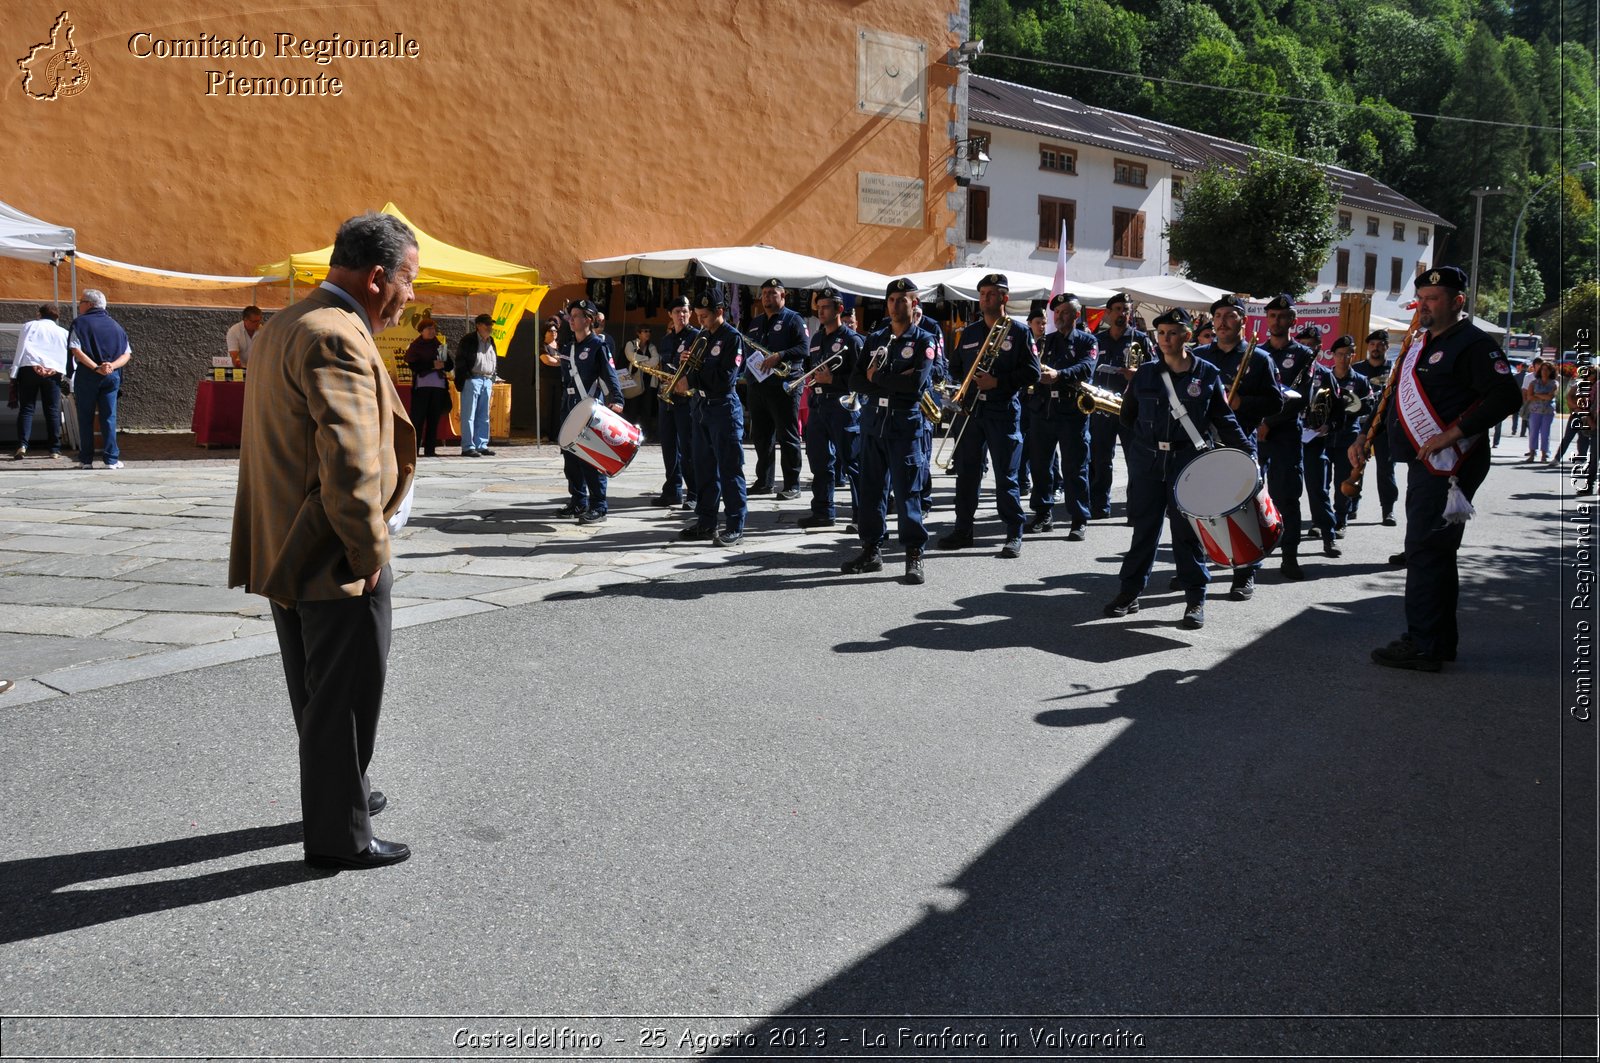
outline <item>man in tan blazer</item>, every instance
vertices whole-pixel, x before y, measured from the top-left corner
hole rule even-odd
[[[409,857],[409,847],[373,837],[369,819],[388,803],[366,780],[381,704],[391,633],[390,523],[408,502],[415,470],[416,436],[372,337],[399,320],[418,271],[417,241],[409,226],[384,214],[367,214],[345,221],[336,236],[327,280],[306,299],[275,315],[254,338],[245,405],[228,583],[270,598],[299,739],[305,854],[311,866],[356,869],[396,863]]]

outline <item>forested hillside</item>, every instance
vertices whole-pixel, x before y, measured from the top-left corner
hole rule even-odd
[[[1596,158],[1595,0],[1092,0],[972,0],[974,31],[987,44],[973,71],[1316,160],[1343,165],[1378,177],[1458,226],[1441,257],[1464,263],[1470,257],[1474,187],[1503,186],[1513,194],[1485,200],[1479,313],[1503,312],[1514,222],[1528,192],[1562,170]],[[1530,206],[1523,227],[1516,294],[1519,315],[1549,304],[1565,289],[1596,277],[1595,172],[1558,181]]]

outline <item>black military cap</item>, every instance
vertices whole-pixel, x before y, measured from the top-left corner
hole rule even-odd
[[[1247,311],[1244,301],[1235,294],[1229,293],[1221,297],[1212,304],[1209,309],[1212,314],[1223,308],[1233,308],[1243,314]]]
[[[1307,325],[1296,334],[1296,338],[1305,341],[1320,345],[1321,341],[1321,331],[1319,327],[1315,325]]]
[[[983,277],[978,283],[977,288],[980,290],[985,287],[996,287],[1004,291],[1009,292],[1009,281],[1007,276],[1002,273],[991,273]]]
[[[726,307],[726,299],[719,287],[713,286],[705,289],[698,294],[695,301],[695,308],[710,309]]]
[[[1127,305],[1130,303],[1130,299],[1125,293],[1117,292],[1107,299],[1104,307],[1109,310],[1112,307],[1118,304]]]
[[[1049,302],[1049,309],[1053,311],[1056,308],[1069,302],[1077,301],[1077,296],[1071,293],[1063,292],[1051,298]]]
[[[1281,293],[1265,305],[1265,310],[1293,310],[1295,305],[1292,296],[1287,293]]]
[[[1366,342],[1378,341],[1386,344],[1389,338],[1388,334],[1385,330],[1379,329],[1370,333],[1366,338]]]
[[[825,287],[816,291],[813,295],[813,303],[822,300],[828,300],[840,305],[842,305],[842,299],[840,294],[837,289],[830,287]]]
[[[1181,307],[1175,307],[1156,317],[1152,327],[1159,328],[1162,324],[1179,326],[1188,330],[1192,324],[1192,318],[1188,311]]]
[[[786,290],[784,284],[778,278],[768,278],[761,283],[760,288],[773,288],[781,290]]]
[[[676,309],[691,309],[691,303],[688,297],[681,295],[667,302],[666,309],[669,311]]]
[[[899,293],[908,293],[914,295],[918,292],[917,284],[907,277],[901,277],[890,282],[887,287],[886,294],[891,295]]]
[[[1353,336],[1348,334],[1342,334],[1333,343],[1331,347],[1331,351],[1337,351],[1342,348],[1348,349],[1353,351],[1355,347],[1355,341]]]
[[[1042,302],[1036,300],[1031,303],[1027,319],[1029,322],[1037,318],[1042,320],[1045,316],[1045,308]]]
[[[594,303],[587,299],[579,299],[568,302],[566,309],[568,312],[577,311],[581,312],[591,318],[595,317],[599,312]]]
[[[1448,288],[1458,292],[1466,290],[1468,282],[1465,272],[1458,267],[1450,266],[1441,266],[1417,276],[1414,283],[1416,289],[1431,286],[1439,286]]]

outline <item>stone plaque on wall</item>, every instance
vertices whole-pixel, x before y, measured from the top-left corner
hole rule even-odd
[[[917,40],[876,30],[860,29],[858,33],[858,112],[920,123],[926,120],[926,79],[927,45]]]
[[[924,188],[922,180],[868,172],[858,172],[858,219],[859,223],[918,229],[923,228],[924,208]]]

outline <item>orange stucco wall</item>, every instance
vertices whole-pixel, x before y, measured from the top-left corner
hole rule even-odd
[[[76,227],[80,249],[115,259],[198,273],[245,274],[258,264],[327,244],[340,219],[391,200],[432,235],[473,250],[538,267],[559,293],[580,283],[580,259],[667,248],[762,242],[889,273],[949,265],[947,194],[955,72],[940,59],[960,39],[947,28],[960,0],[560,0],[403,0],[341,5],[256,4],[227,0],[7,0],[0,26],[0,127],[6,131],[0,199],[41,218]],[[927,122],[919,123],[862,116],[856,109],[858,31],[891,32],[927,42]],[[89,77],[80,93],[49,102],[27,97],[17,63],[50,32],[65,3]],[[859,224],[857,173],[863,171],[923,179],[927,193],[920,229]],[[305,38],[403,36],[418,42],[415,60],[337,59],[325,66],[273,55],[279,31]],[[341,96],[257,98],[207,94],[207,70],[230,70],[242,76],[339,77]],[[267,59],[137,57],[129,39],[144,31],[135,48],[149,52],[152,41],[208,35],[262,39]],[[113,301],[243,305],[258,293],[183,295],[79,276],[80,282],[106,288]],[[51,293],[48,268],[0,260],[0,299],[39,299]],[[263,305],[283,305],[286,289],[262,290]]]

